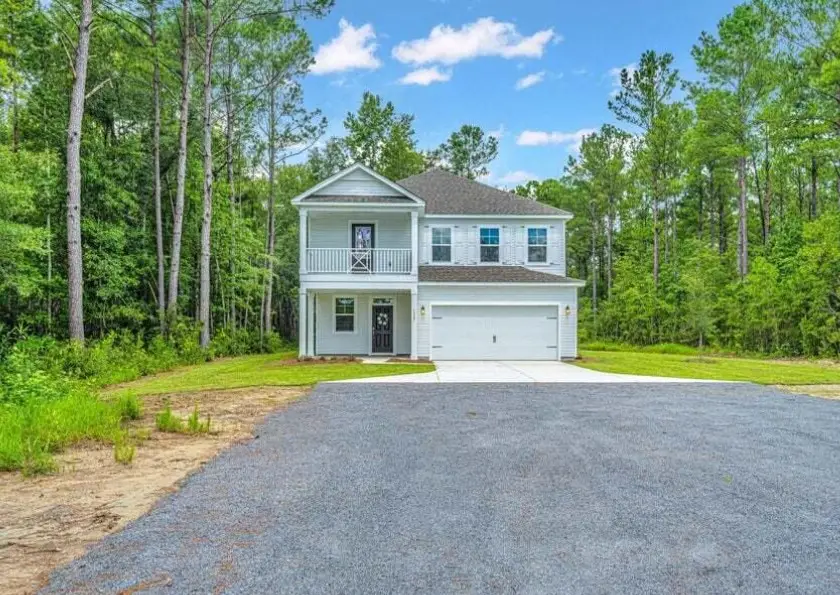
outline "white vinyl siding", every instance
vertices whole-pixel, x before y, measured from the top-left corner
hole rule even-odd
[[[418,357],[431,357],[430,335],[433,304],[454,303],[462,304],[499,303],[515,305],[542,304],[558,304],[560,313],[560,357],[565,358],[577,357],[577,287],[542,286],[537,284],[530,286],[490,286],[478,285],[470,286],[420,285],[418,292]],[[425,315],[419,315],[420,308],[425,308]],[[565,306],[569,306],[569,315],[565,314]]]
[[[371,176],[363,171],[359,170],[350,173],[321,189],[312,195],[317,196],[351,196],[355,195],[362,196],[395,196],[397,191]]]
[[[496,219],[482,219],[468,218],[442,219],[431,217],[420,218],[420,253],[419,264],[424,265],[444,264],[459,265],[491,265],[495,264],[533,267],[542,271],[562,275],[566,275],[565,240],[565,220],[549,220],[537,218],[515,219],[500,217]],[[479,230],[483,227],[498,227],[500,232],[500,263],[480,263]],[[435,263],[432,259],[432,228],[446,225],[452,228],[452,263]],[[546,246],[547,261],[543,263],[528,262],[528,228],[546,228]]]
[[[309,231],[308,236],[310,248],[350,248],[351,222],[373,224],[375,228],[374,240],[376,249],[411,249],[411,218],[409,213],[343,213],[311,213],[309,219]]]
[[[411,350],[411,295],[407,292],[396,293],[385,291],[378,293],[361,293],[354,295],[355,301],[355,322],[354,332],[335,332],[334,309],[335,299],[339,297],[352,297],[345,293],[315,291],[315,355],[366,355],[370,353],[371,329],[370,309],[373,298],[392,298],[394,306],[394,348],[396,354],[409,355]]]

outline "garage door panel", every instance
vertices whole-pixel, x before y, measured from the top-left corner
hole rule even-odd
[[[557,306],[492,306],[470,305],[466,306],[434,306],[432,321],[432,358],[440,360],[450,359],[477,360],[552,360],[557,358]]]

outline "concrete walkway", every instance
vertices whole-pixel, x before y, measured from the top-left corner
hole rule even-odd
[[[634,383],[713,382],[711,381],[604,373],[557,361],[435,361],[437,368],[435,372],[343,381],[355,383]]]

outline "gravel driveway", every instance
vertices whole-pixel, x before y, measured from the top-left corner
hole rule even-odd
[[[86,556],[55,573],[45,592],[113,592],[140,587],[156,593],[651,593],[840,593],[840,402],[788,395],[769,389],[740,384],[432,385],[321,385],[308,398],[274,415],[259,428],[258,439],[225,452],[147,515],[92,548]]]

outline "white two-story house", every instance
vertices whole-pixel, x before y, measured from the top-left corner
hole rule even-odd
[[[583,282],[566,278],[565,225],[572,214],[435,168],[394,183],[357,163],[319,184],[292,200],[300,212],[300,315],[299,336],[301,356],[340,355],[398,355],[436,360],[552,360],[577,357],[577,293]]]

